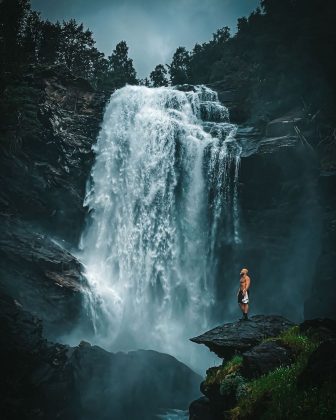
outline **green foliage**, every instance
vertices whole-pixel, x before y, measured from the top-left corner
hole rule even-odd
[[[279,339],[283,344],[287,346],[296,354],[304,352],[306,354],[310,354],[312,350],[316,348],[316,343],[314,342],[306,336],[300,333],[299,326],[295,326],[285,331],[279,335]]]
[[[233,357],[233,358],[226,362],[223,362],[223,365],[221,366],[208,369],[207,374],[207,376],[205,380],[205,384],[208,385],[216,383],[219,384],[229,375],[238,372],[242,364],[242,357],[237,355]]]
[[[230,373],[232,374],[229,374],[221,381],[220,386],[220,394],[224,397],[230,397],[232,396],[237,400],[241,398],[245,395],[246,391],[246,381],[241,375],[234,373]]]
[[[296,419],[306,418],[311,419],[316,419],[325,418],[325,415],[331,416],[336,413],[336,405],[334,399],[331,398],[336,387],[331,384],[326,384],[321,388],[313,388],[306,390],[297,389],[297,378],[305,366],[310,355],[316,348],[318,343],[301,334],[298,327],[294,327],[279,335],[276,339],[288,346],[296,353],[296,360],[291,366],[281,367],[246,384],[244,391],[235,408],[229,412],[232,419],[256,418],[261,419],[281,419],[285,418]]]
[[[82,23],[78,23],[73,19],[66,21],[53,23],[42,20],[40,14],[31,10],[29,0],[3,0],[0,4],[0,55],[1,59],[0,76],[0,92],[18,76],[20,76],[27,65],[34,64],[63,64],[75,75],[88,79],[96,86],[106,87],[112,89],[123,86],[127,83],[137,84],[136,73],[134,69],[132,60],[128,57],[128,47],[125,41],[120,42],[108,59],[96,48],[92,33],[89,29],[85,29]]]
[[[155,68],[150,74],[150,78],[153,87],[166,86],[168,86],[168,80],[166,76],[167,75],[167,71],[165,67],[161,64],[160,64],[155,67]]]
[[[255,10],[249,17],[238,19],[237,32],[234,36],[230,37],[228,28],[222,28],[215,33],[212,40],[201,45],[197,43],[191,52],[179,48],[174,55],[171,67],[171,83],[208,83],[227,80],[230,87],[239,86],[244,82],[246,103],[253,107],[253,113],[266,115],[271,118],[294,107],[300,107],[304,103],[311,105],[313,114],[320,110],[320,115],[333,116],[336,110],[336,78],[336,60],[332,60],[336,46],[336,38],[334,34],[334,24],[336,17],[336,3],[332,0],[321,2],[317,0],[261,0],[261,7]]]
[[[108,86],[114,88],[119,88],[127,84],[138,84],[138,81],[136,77],[136,72],[133,66],[133,60],[128,57],[128,47],[126,41],[120,41],[116,46],[112,53],[108,58],[108,65],[107,74],[104,83]]]
[[[189,74],[190,54],[185,47],[178,47],[173,56],[171,64],[169,68],[170,77],[172,85],[182,84],[189,83],[190,79]]]

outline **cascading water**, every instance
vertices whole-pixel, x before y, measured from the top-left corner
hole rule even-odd
[[[87,227],[81,238],[82,258],[92,290],[89,301],[98,343],[113,350],[125,350],[137,348],[150,348],[169,353],[185,361],[189,358],[188,338],[208,328],[213,307],[216,301],[215,288],[216,250],[218,241],[239,242],[239,230],[237,202],[237,177],[239,164],[240,148],[235,141],[236,126],[228,122],[228,110],[218,102],[216,93],[201,85],[185,92],[175,88],[154,88],[127,86],[113,93],[107,108],[98,141],[94,147],[96,161],[93,167],[85,201],[90,211]]]

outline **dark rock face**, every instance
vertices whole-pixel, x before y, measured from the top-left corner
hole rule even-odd
[[[249,321],[240,321],[226,324],[215,328],[197,337],[191,338],[193,342],[206,345],[212,351],[216,353],[219,357],[226,358],[230,357],[236,353],[242,353],[250,349],[260,343],[263,339],[276,336],[295,324],[281,316],[273,315],[266,316],[262,315],[252,316]]]
[[[105,104],[107,99],[105,95],[95,91],[87,81],[75,77],[64,68],[58,66],[47,68],[33,68],[17,83],[25,91],[34,92],[35,99],[34,110],[35,114],[30,124],[35,128],[28,131],[20,131],[20,121],[14,127],[2,121],[1,128],[4,150],[0,159],[0,180],[2,187],[0,202],[3,211],[22,217],[42,227],[53,234],[77,245],[79,235],[81,231],[85,214],[83,207],[83,200],[85,192],[85,185],[93,160],[92,146],[98,134]]]
[[[246,82],[240,79],[227,78],[227,79],[220,81],[208,84],[207,86],[218,93],[218,98],[225,106],[229,108],[230,112],[230,120],[234,123],[240,124],[246,122],[250,116],[250,112],[249,105],[246,101],[246,91],[247,87]]]
[[[307,320],[300,324],[300,332],[313,338],[319,341],[325,341],[331,339],[336,339],[336,321],[332,319],[322,318]]]
[[[272,121],[260,123],[251,121],[238,127],[236,138],[242,147],[242,151],[238,182],[238,191],[240,235],[241,242],[237,244],[221,243],[218,248],[217,303],[214,316],[215,321],[228,316],[228,308],[232,317],[238,308],[228,304],[235,301],[240,269],[246,265],[250,271],[251,281],[251,311],[259,313],[280,313],[299,322],[303,320],[303,304],[309,296],[321,244],[322,211],[318,195],[319,159],[307,141],[300,136],[302,132],[306,133],[307,123],[296,110]],[[224,226],[219,235],[225,237]]]
[[[1,295],[0,330],[0,358],[6,361],[2,370],[2,390],[1,407],[2,413],[6,413],[6,419],[54,419],[58,418],[79,420],[100,419],[122,419],[129,418],[154,419],[157,412],[163,408],[185,408],[191,399],[197,397],[200,377],[184,365],[171,356],[151,351],[144,350],[125,353],[110,353],[98,347],[83,342],[75,348],[48,342],[42,338],[42,324],[7,296]]]
[[[334,174],[324,172],[321,177],[319,154],[317,150],[316,129],[301,109],[294,109],[273,119],[265,112],[259,115],[246,101],[246,91],[243,83],[225,79],[208,86],[218,92],[219,99],[230,109],[231,121],[240,124],[236,137],[243,149],[239,176],[239,204],[242,242],[238,245],[223,244],[219,252],[218,278],[221,278],[217,285],[218,307],[213,319],[220,319],[227,315],[222,308],[228,308],[227,298],[234,300],[236,287],[235,282],[243,265],[250,269],[253,297],[251,301],[251,310],[264,313],[280,313],[299,322],[305,317],[336,317],[332,302],[335,297],[334,293],[327,294],[323,293],[333,274],[336,254],[334,225],[336,204]],[[323,193],[322,183],[327,184],[328,177],[328,194]],[[305,314],[302,308],[306,305]],[[282,301],[286,301],[285,308]]]
[[[334,282],[335,272],[336,250],[336,172],[330,173],[323,173],[319,180],[319,191],[318,196],[322,206],[322,226],[321,251],[314,270],[314,275],[310,294],[305,303],[304,312],[305,318],[326,317],[336,319],[335,298],[336,294],[334,290],[330,285]]]
[[[83,295],[88,286],[83,273],[84,269],[78,260],[71,254],[59,245],[54,242],[46,235],[33,231],[30,225],[12,217],[2,216],[0,220],[1,225],[0,236],[0,289],[11,296],[20,304],[34,315],[44,320],[44,327],[49,337],[68,333],[77,323],[90,329],[91,324],[83,309]]]
[[[319,346],[310,356],[307,364],[298,379],[298,383],[301,388],[312,386],[318,386],[322,385],[325,381],[330,381],[335,384],[336,382],[336,339],[323,341]]]
[[[211,404],[209,399],[206,397],[200,397],[200,398],[192,402],[189,407],[189,419],[192,420],[215,420],[218,418]]]
[[[280,366],[285,366],[291,364],[292,360],[292,352],[287,348],[275,341],[268,341],[254,347],[249,351],[242,354],[243,359],[242,374],[246,378],[250,379],[258,377],[271,371]]]
[[[107,97],[104,93],[95,91],[87,81],[73,76],[66,68],[59,66],[49,67],[37,66],[30,69],[16,84],[12,99],[10,94],[1,104],[6,110],[16,101],[21,104],[16,110],[17,118],[2,119],[0,123],[1,142],[0,171],[1,190],[0,195],[1,217],[0,250],[1,256],[0,271],[1,275],[0,286],[1,291],[11,296],[33,314],[44,320],[44,327],[49,337],[53,338],[65,334],[80,323],[86,329],[92,327],[83,310],[84,291],[87,287],[81,264],[69,251],[78,245],[78,239],[84,223],[85,209],[83,205],[85,186],[93,160],[92,146],[96,139],[100,126]]]
[[[310,292],[310,288],[320,247],[321,211],[317,196],[317,163],[310,150],[300,143],[298,139],[292,136],[286,136],[278,138],[253,138],[253,132],[240,134],[243,151],[239,176],[239,194],[241,243],[229,249],[225,245],[220,253],[221,257],[219,270],[222,280],[218,286],[218,296],[228,296],[228,290],[232,290],[231,301],[235,300],[235,293],[238,286],[239,272],[243,265],[250,269],[251,285],[251,311],[262,313],[280,313],[289,318],[301,321],[303,317],[303,305]],[[218,302],[219,307],[227,307],[227,302]],[[228,268],[226,263],[228,257],[233,261]]]

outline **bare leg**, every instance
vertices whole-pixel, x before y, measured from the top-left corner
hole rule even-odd
[[[248,304],[244,304],[244,313],[247,314],[249,309],[249,308]]]

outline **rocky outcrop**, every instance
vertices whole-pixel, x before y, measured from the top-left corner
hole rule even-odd
[[[320,201],[322,209],[322,213],[321,217],[322,221],[321,247],[320,252],[313,271],[313,279],[310,291],[310,295],[306,299],[304,307],[304,312],[305,318],[326,317],[336,319],[335,298],[335,294],[334,289],[330,286],[333,282],[335,277],[336,243],[336,171],[331,172],[323,172],[319,178],[318,198]]]
[[[231,121],[239,124],[236,138],[242,146],[242,155],[239,174],[239,206],[241,243],[237,245],[223,244],[219,254],[218,274],[221,280],[218,285],[218,308],[215,315],[218,319],[228,315],[220,308],[228,308],[227,298],[234,300],[236,287],[234,280],[241,269],[241,264],[250,268],[252,280],[256,280],[252,291],[254,310],[263,313],[280,313],[299,322],[308,317],[336,317],[332,303],[336,294],[324,292],[333,274],[336,248],[335,231],[335,195],[334,168],[335,154],[334,139],[320,140],[315,116],[309,115],[306,109],[298,107],[280,115],[265,111],[265,104],[258,110],[246,101],[246,88],[243,81],[224,79],[208,86],[217,91],[219,99],[229,108]],[[287,301],[284,312],[282,301]],[[276,299],[280,294],[283,299]]]
[[[132,418],[153,419],[161,409],[174,408],[186,408],[190,399],[197,397],[200,377],[184,365],[171,356],[153,351],[142,350],[125,353],[110,353],[96,346],[83,342],[76,348],[46,341],[42,336],[42,322],[22,309],[20,305],[8,296],[0,295],[1,310],[0,315],[0,356],[2,361],[7,361],[3,365],[1,383],[1,410],[6,420],[23,419],[41,419],[88,420],[94,418],[99,420]]]
[[[197,337],[191,338],[192,341],[198,344],[204,344],[212,351],[222,358],[227,358],[237,353],[242,353],[252,348],[258,344],[263,340],[267,338],[276,336],[295,324],[281,316],[273,315],[266,316],[262,315],[252,316],[249,321],[240,321],[226,324],[217,327]]]
[[[45,332],[51,337],[66,334],[73,329],[75,325],[80,325],[83,329],[91,330],[91,323],[85,312],[83,303],[84,295],[88,290],[88,285],[84,274],[84,269],[80,262],[71,254],[45,234],[34,230],[34,226],[7,215],[1,215],[0,220],[1,225],[0,236],[0,290],[13,297],[17,302],[34,315],[44,320]]]
[[[243,154],[239,178],[239,192],[241,211],[241,226],[242,244],[237,253],[237,259],[250,268],[252,281],[252,297],[255,310],[264,313],[280,313],[297,321],[302,320],[302,307],[308,295],[313,273],[318,255],[320,244],[319,240],[321,227],[320,218],[321,210],[317,195],[318,162],[308,147],[302,144],[301,140],[284,130],[281,137],[265,137],[258,141],[255,153]]]
[[[219,357],[224,358],[223,366],[212,367],[207,370],[207,379],[200,384],[200,389],[204,396],[192,402],[189,408],[189,420],[219,420],[225,418],[231,418],[231,416],[225,417],[224,413],[236,406],[239,395],[246,393],[246,381],[268,373],[278,367],[290,365],[293,361],[293,353],[290,348],[274,338],[295,325],[281,316],[267,316],[259,315],[251,318],[251,320],[228,323],[211,330],[190,340],[199,344],[205,344],[210,350],[215,352]],[[234,362],[228,360],[235,355],[239,355],[240,359]]]
[[[0,126],[2,151],[0,161],[0,182],[3,187],[0,196],[0,204],[3,211],[28,220],[55,236],[62,238],[76,245],[82,228],[85,214],[83,204],[85,186],[94,157],[91,148],[96,139],[100,126],[107,97],[104,93],[96,91],[86,80],[73,76],[66,68],[59,66],[49,67],[38,66],[30,68],[16,84],[15,89],[8,87],[4,93],[2,107],[9,110],[12,106],[17,118],[3,118]],[[12,103],[20,103],[16,108]]]
[[[233,355],[233,346],[236,346],[236,354],[230,360],[225,359],[221,365],[209,368],[205,379],[200,385],[200,389],[204,396],[192,402],[189,408],[190,420],[245,419],[265,417],[269,418],[277,405],[277,413],[287,413],[288,401],[283,404],[282,399],[292,399],[300,401],[304,393],[309,410],[314,411],[314,418],[320,418],[319,408],[314,407],[317,399],[329,401],[335,390],[335,347],[336,321],[329,319],[319,319],[309,320],[288,330],[286,329],[294,324],[286,320],[285,325],[279,327],[279,322],[282,317],[268,318],[264,339],[257,344],[255,334],[249,335],[250,330],[248,321],[241,321],[242,327],[234,323],[226,324],[202,335],[200,340],[195,341],[205,343],[211,350],[213,345],[224,347],[224,352],[217,349],[217,353],[220,357]],[[244,351],[239,339],[242,335],[242,329],[245,329],[243,342],[249,342],[251,346],[250,350]],[[301,418],[298,413],[303,413],[308,408],[303,408],[293,409],[293,417]],[[332,413],[334,405],[326,401],[326,412]],[[286,393],[287,386],[291,389],[291,394]],[[269,324],[275,325],[272,332]],[[234,339],[236,329],[237,342]],[[225,348],[226,344],[230,353]],[[306,399],[312,398],[311,402]]]
[[[28,311],[44,320],[44,330],[50,338],[66,334],[73,328],[79,325],[86,330],[91,328],[91,324],[85,313],[83,301],[87,286],[82,265],[70,252],[77,247],[80,233],[82,229],[86,210],[83,206],[85,186],[94,159],[92,148],[99,131],[107,95],[94,89],[88,81],[74,76],[63,66],[34,66],[29,68],[15,84],[6,88],[0,101],[1,109],[8,113],[2,116],[0,127],[1,140],[0,173],[1,190],[0,195],[0,252],[1,256],[0,271],[0,290],[11,296]]]
[[[291,350],[280,342],[275,340],[264,342],[243,353],[243,359],[241,371],[244,377],[250,379],[263,375],[282,365],[287,366],[293,361],[293,355]]]
[[[332,339],[336,339],[336,321],[332,319],[324,318],[318,318],[316,319],[311,319],[307,320],[300,324],[300,331],[301,333],[309,336],[314,339],[318,341],[324,341]]]
[[[335,339],[322,342],[309,358],[308,362],[298,379],[298,385],[303,389],[313,386],[317,387],[322,385],[324,382],[329,381],[335,384],[336,382],[336,340]]]

